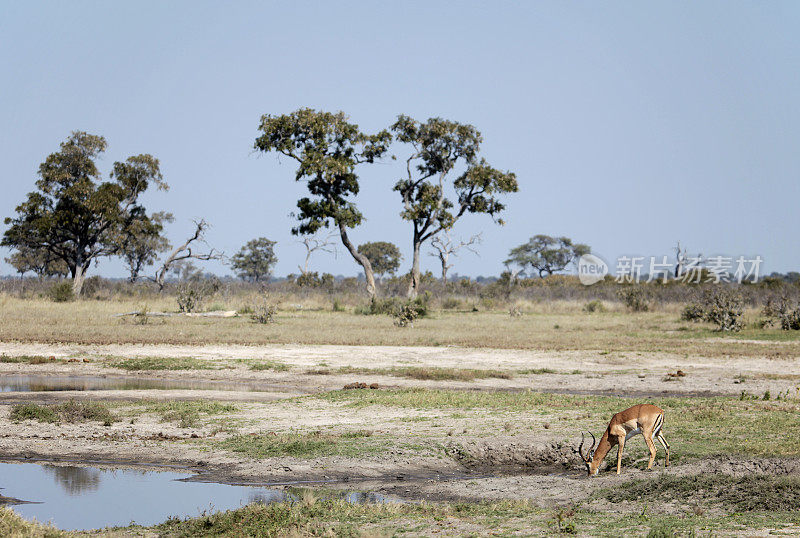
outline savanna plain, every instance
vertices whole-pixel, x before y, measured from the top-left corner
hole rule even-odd
[[[98,465],[154,469],[186,469],[201,481],[265,485],[299,492],[294,501],[250,505],[191,518],[173,518],[151,527],[132,526],[70,533],[16,516],[12,506],[0,509],[0,534],[38,536],[105,534],[117,536],[260,535],[528,535],[755,536],[800,534],[800,343],[798,333],[758,324],[759,309],[748,306],[741,332],[719,332],[709,323],[684,321],[678,305],[660,304],[640,313],[610,299],[591,312],[582,302],[568,300],[432,307],[410,327],[399,327],[389,315],[364,315],[356,302],[334,302],[317,295],[280,298],[268,324],[252,321],[247,296],[220,296],[208,316],[150,315],[176,311],[171,297],[92,299],[55,303],[44,297],[21,297],[0,295],[0,381],[29,377],[109,384],[99,390],[37,390],[0,392],[0,453],[6,462],[45,462],[51,465]],[[600,437],[613,413],[638,403],[652,403],[665,410],[664,434],[671,446],[671,465],[666,467],[660,445],[654,470],[646,470],[648,452],[642,436],[632,438],[625,447],[622,474],[615,474],[616,449],[612,451],[598,477],[589,479],[576,451],[583,431]],[[376,492],[402,502],[353,504],[335,495],[336,490]]]

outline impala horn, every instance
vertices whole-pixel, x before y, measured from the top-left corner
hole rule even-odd
[[[584,444],[585,439],[585,435],[582,431],[582,436],[581,443],[577,450],[579,455],[583,461],[587,461],[587,460],[582,451],[582,448]]]

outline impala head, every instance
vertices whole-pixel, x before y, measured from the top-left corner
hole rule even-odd
[[[583,433],[581,443],[578,449],[578,453],[586,466],[587,472],[589,477],[596,475],[598,471],[599,461],[596,466],[593,461],[595,452],[596,438],[591,432],[589,432],[593,440],[592,445],[586,454],[582,453],[583,444],[584,446],[585,437]]]

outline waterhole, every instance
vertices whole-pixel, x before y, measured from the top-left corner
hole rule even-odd
[[[23,517],[51,524],[63,530],[86,530],[114,526],[127,526],[133,522],[145,526],[160,523],[172,516],[183,518],[197,516],[204,512],[230,510],[255,502],[266,503],[297,500],[301,493],[296,489],[273,489],[261,487],[187,481],[192,475],[188,473],[24,463],[0,463],[0,497],[10,501],[11,508]],[[400,502],[401,499],[374,493],[356,492],[333,492],[325,495],[337,496],[354,503]]]
[[[0,376],[0,392],[78,391],[121,390],[206,390],[227,391],[270,392],[286,388],[276,384],[252,382],[243,382],[233,383],[221,381],[208,381],[127,377],[75,376],[48,376],[26,375],[12,375],[10,376]]]

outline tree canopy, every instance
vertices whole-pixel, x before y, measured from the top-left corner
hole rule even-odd
[[[514,265],[526,272],[529,268],[541,277],[563,271],[571,263],[575,261],[581,256],[591,252],[590,246],[583,244],[574,244],[569,237],[553,237],[541,234],[530,238],[528,242],[512,249],[509,254],[509,258],[503,263],[507,265]]]
[[[162,235],[165,222],[171,222],[175,219],[171,213],[157,212],[149,217],[134,220],[122,231],[119,243],[119,254],[128,268],[131,282],[135,282],[143,269],[153,264],[160,253],[169,249],[171,245],[167,238]]]
[[[350,123],[343,112],[333,113],[304,108],[292,113],[278,116],[266,115],[262,116],[259,129],[262,134],[255,140],[255,149],[265,152],[275,151],[293,159],[299,164],[295,176],[296,181],[306,180],[309,196],[301,198],[297,203],[298,213],[294,215],[300,223],[291,230],[296,235],[313,234],[323,227],[334,226],[338,228],[342,242],[356,261],[363,267],[367,281],[367,289],[372,296],[375,292],[373,272],[368,258],[359,253],[349,238],[347,230],[362,224],[363,216],[352,198],[360,191],[359,178],[355,171],[356,166],[366,163],[372,163],[386,153],[392,135],[386,130],[370,135],[362,132],[356,124]]]
[[[272,241],[264,237],[260,237],[247,242],[231,259],[233,269],[240,278],[256,282],[268,279],[272,272],[272,268],[277,262],[277,257],[274,252],[275,241]]]
[[[358,252],[364,255],[368,258],[375,273],[382,277],[385,273],[394,274],[399,267],[402,259],[401,253],[397,246],[390,242],[381,241],[364,243],[358,247]]]
[[[168,189],[160,171],[158,160],[147,154],[137,155],[113,164],[109,181],[102,182],[95,161],[106,149],[107,141],[101,136],[75,131],[60,146],[60,150],[48,156],[39,168],[39,178],[36,182],[37,190],[29,193],[26,200],[16,208],[17,217],[6,218],[5,223],[10,225],[0,242],[4,246],[42,251],[66,264],[73,278],[73,288],[76,295],[80,293],[85,274],[91,263],[99,257],[116,254],[119,249],[121,234],[136,222],[148,219],[144,207],[138,203],[139,196],[152,184],[161,189]]]
[[[499,197],[504,194],[517,192],[518,184],[514,173],[497,170],[478,157],[482,140],[481,134],[474,126],[433,117],[423,123],[401,114],[391,128],[397,140],[411,148],[406,164],[406,175],[396,183],[394,190],[401,194],[403,206],[401,217],[413,224],[413,258],[409,296],[415,295],[419,285],[420,273],[419,262],[421,245],[441,231],[451,229],[457,220],[467,213],[481,213],[490,215],[497,223],[504,224],[498,216],[505,208]],[[460,164],[466,168],[460,175],[451,179],[451,174]],[[449,199],[446,190],[449,181],[455,193],[455,200]]]

